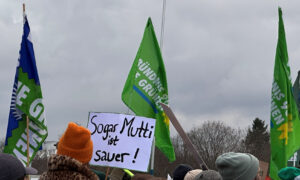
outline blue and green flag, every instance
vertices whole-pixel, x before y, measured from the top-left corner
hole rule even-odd
[[[29,121],[29,153],[30,161],[32,160],[46,138],[48,134],[46,123],[44,106],[42,102],[42,95],[40,83],[37,70],[33,46],[30,33],[30,28],[26,16],[24,16],[24,23],[22,40],[19,55],[18,64],[16,71],[13,87],[9,117],[5,142],[4,152],[6,153],[13,154],[24,163],[27,163],[27,141],[26,118],[28,115]]]
[[[288,54],[286,40],[281,8],[279,8],[279,18],[278,39],[275,60],[273,81],[272,88],[271,113],[271,128],[270,132],[271,142],[271,148],[270,171],[270,177],[275,180],[279,180],[278,174],[279,170],[287,166],[287,162],[294,153],[294,152],[300,148],[300,123],[298,111],[297,106],[295,100],[293,96],[291,79],[290,72],[290,68],[288,64]]]

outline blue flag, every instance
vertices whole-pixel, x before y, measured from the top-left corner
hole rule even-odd
[[[7,131],[5,142],[4,152],[7,153],[14,154],[18,158],[25,163],[27,162],[27,151],[29,151],[29,159],[32,160],[44,141],[48,135],[44,112],[44,106],[42,102],[42,96],[39,78],[34,54],[33,45],[31,41],[30,28],[26,16],[24,16],[24,22],[23,33],[20,52],[19,53],[18,65],[16,71],[13,88]],[[26,120],[27,116],[29,119],[29,149],[27,149],[27,131],[26,127],[27,125]]]

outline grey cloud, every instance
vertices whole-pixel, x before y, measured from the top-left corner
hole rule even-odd
[[[207,120],[219,120],[235,127],[247,127],[256,116],[269,121],[270,97],[277,38],[278,19],[277,10],[278,2],[255,0],[241,2],[234,0],[224,2],[212,0],[208,1],[192,1],[167,1],[163,54],[168,80],[170,100],[171,105],[186,130]],[[126,113],[128,110],[121,100],[121,92],[141,41],[147,18],[152,17],[158,41],[160,37],[162,0],[149,1],[145,0],[113,1],[43,1],[33,0],[26,2],[26,9],[31,29],[44,100],[49,131],[49,140],[56,140],[63,131],[70,120],[86,125],[89,111],[114,112]],[[1,57],[0,76],[0,123],[0,139],[5,137],[12,86],[20,46],[22,29],[22,21],[21,2],[3,1],[0,5],[0,53]],[[299,15],[298,11],[299,1],[281,2],[284,15],[292,74],[294,80],[300,67],[299,56],[299,35],[300,27],[298,23]]]

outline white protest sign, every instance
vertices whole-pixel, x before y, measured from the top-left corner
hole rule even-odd
[[[148,168],[150,157],[152,144],[154,135],[155,125],[155,119],[137,116],[128,115],[112,113],[102,113],[90,112],[89,115],[88,129],[91,131],[91,136],[93,143],[93,154],[91,159],[90,164],[94,165],[116,167],[121,168],[125,168],[140,171],[146,172]]]

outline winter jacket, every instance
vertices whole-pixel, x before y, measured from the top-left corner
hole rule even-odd
[[[84,165],[80,162],[70,157],[62,155],[57,155],[57,154],[51,156],[48,161],[48,171],[43,173],[40,177],[39,179],[42,180],[99,180],[98,176],[89,169],[87,165]]]

